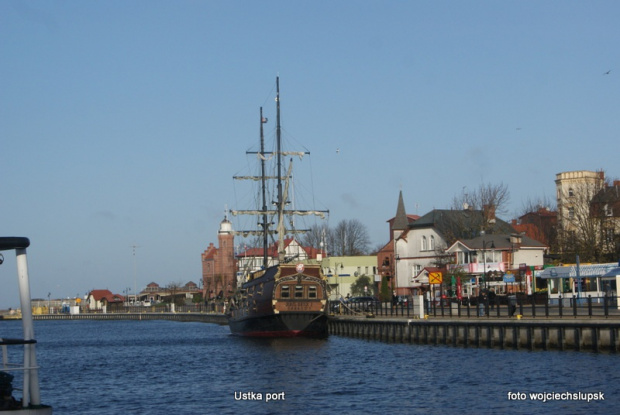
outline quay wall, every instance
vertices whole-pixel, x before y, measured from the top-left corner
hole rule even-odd
[[[168,320],[186,322],[200,322],[224,325],[228,324],[226,316],[222,314],[208,313],[173,313],[165,312],[163,313],[95,313],[73,314],[47,314],[33,315],[33,320]]]
[[[329,334],[379,341],[419,344],[448,345],[458,347],[481,347],[507,349],[536,350],[567,350],[617,353],[620,349],[620,321],[610,321],[574,320],[570,321],[554,320],[520,320],[512,319],[503,321],[493,320],[472,320],[392,319],[351,318],[329,317]]]

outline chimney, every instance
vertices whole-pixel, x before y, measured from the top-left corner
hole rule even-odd
[[[493,205],[484,205],[483,208],[483,214],[488,223],[494,223],[496,222],[495,211],[495,206]]]

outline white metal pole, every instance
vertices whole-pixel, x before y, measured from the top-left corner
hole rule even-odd
[[[34,334],[29,282],[26,249],[24,248],[17,248],[16,250],[18,281],[19,279],[20,302],[22,314],[22,322],[24,334],[24,340],[34,340]],[[34,405],[40,405],[40,396],[37,365],[35,349],[35,344],[24,344],[24,363],[25,369],[24,374],[23,403],[24,407],[28,407],[31,403]]]

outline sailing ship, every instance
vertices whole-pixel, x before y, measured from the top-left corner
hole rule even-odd
[[[233,334],[254,337],[311,337],[324,338],[328,336],[327,323],[327,280],[319,264],[294,263],[295,258],[285,258],[284,235],[305,232],[298,229],[286,229],[285,218],[294,215],[313,215],[323,218],[329,211],[289,209],[289,183],[292,176],[292,160],[288,163],[287,173],[283,175],[285,156],[293,154],[302,156],[308,152],[285,152],[282,148],[280,117],[280,93],[278,76],[276,80],[276,151],[265,151],[263,126],[267,121],[260,107],[260,151],[247,154],[256,154],[260,161],[260,176],[236,176],[235,179],[249,179],[260,183],[261,205],[258,210],[231,210],[232,215],[254,215],[260,217],[259,230],[238,231],[234,233],[246,236],[250,234],[260,237],[262,248],[262,263],[259,269],[251,270],[243,274],[243,279],[231,301],[228,313],[229,328]],[[270,263],[269,246],[269,237],[277,234],[277,261]],[[276,182],[275,201],[270,203],[272,209],[267,208],[267,184]],[[274,176],[267,176],[266,165],[268,161],[275,162],[276,172]]]

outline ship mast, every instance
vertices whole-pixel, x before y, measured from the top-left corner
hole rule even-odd
[[[262,209],[258,210],[231,210],[230,212],[233,216],[240,215],[257,215],[261,217],[259,225],[263,230],[240,230],[233,232],[237,235],[261,235],[263,243],[263,268],[267,269],[269,260],[268,240],[269,235],[278,234],[278,259],[279,263],[285,262],[284,238],[287,232],[295,233],[304,233],[309,230],[292,229],[287,231],[284,225],[284,217],[288,215],[315,215],[323,218],[330,212],[326,210],[308,210],[286,209],[289,192],[289,182],[291,178],[292,160],[285,175],[282,174],[283,168],[282,156],[296,155],[300,157],[311,154],[307,151],[290,152],[282,150],[281,131],[279,75],[276,79],[276,108],[277,112],[276,129],[276,151],[265,151],[264,144],[264,131],[263,124],[268,121],[263,116],[263,107],[260,108],[260,151],[246,151],[246,154],[257,154],[261,160],[261,176],[232,176],[236,180],[252,180],[261,182]],[[272,204],[276,207],[270,210],[267,206],[267,197],[266,193],[267,181],[275,179],[277,184],[277,198]],[[275,156],[277,167],[276,176],[267,176],[265,170],[268,159],[266,156]],[[273,214],[278,216],[277,227],[269,218],[273,219]]]
[[[266,187],[265,164],[264,139],[263,124],[267,122],[267,119],[263,117],[263,108],[260,106],[260,142],[261,176],[262,188],[261,186],[262,194],[262,206],[263,248],[263,268],[266,269],[268,265],[268,221],[266,199]]]
[[[281,173],[282,165],[281,134],[280,111],[279,80],[279,76],[276,77],[276,107],[277,111],[276,126],[277,154],[277,190],[278,194],[277,205],[279,222],[283,218],[285,201],[283,200],[282,189],[282,177]],[[284,262],[285,257],[284,244],[284,236],[281,228],[279,229],[278,240],[278,260],[280,263]]]

